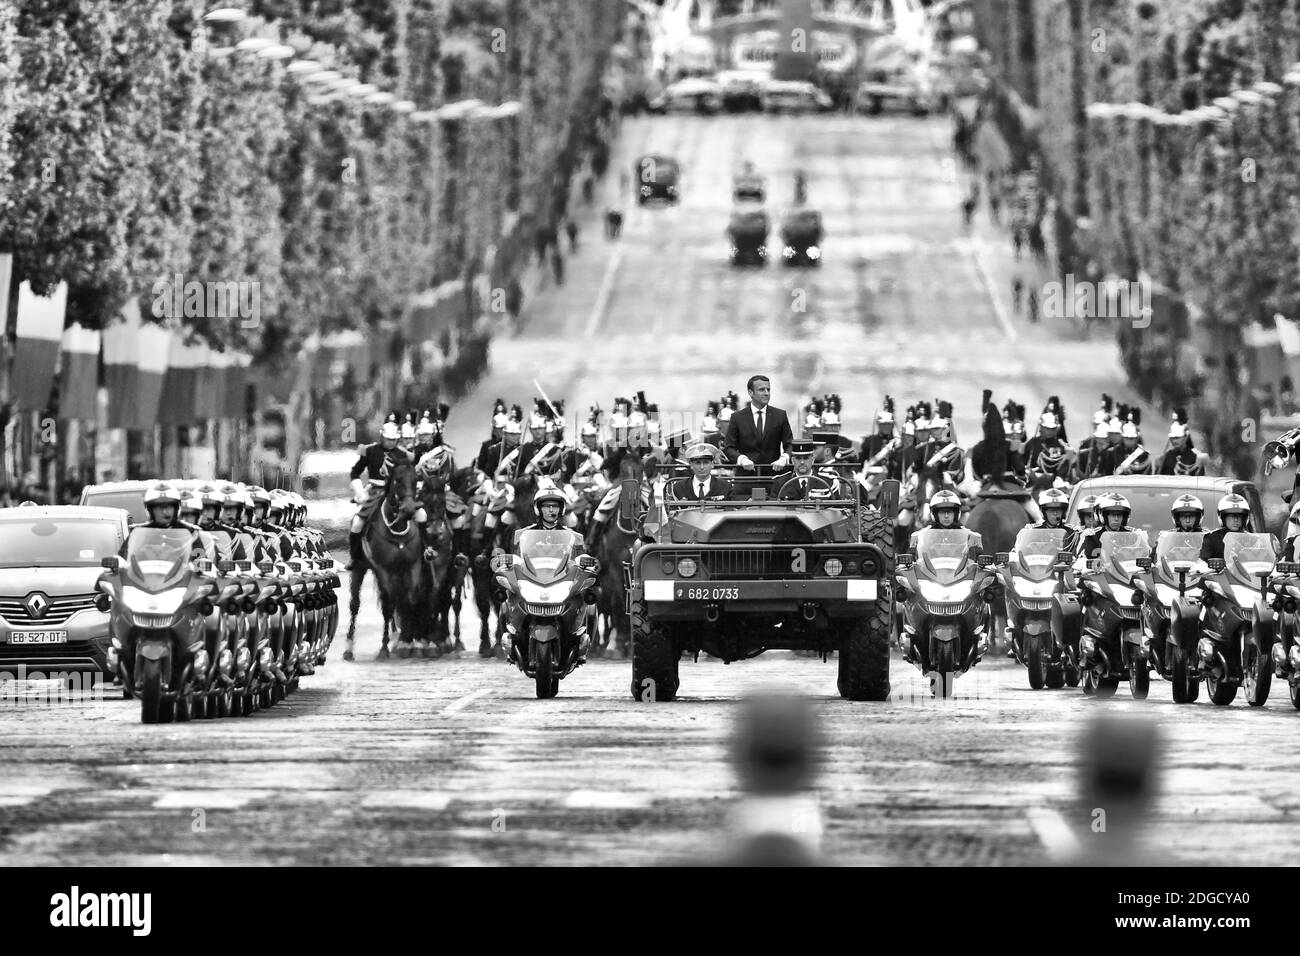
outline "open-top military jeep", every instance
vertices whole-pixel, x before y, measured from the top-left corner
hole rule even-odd
[[[627,487],[619,500],[623,526],[639,521],[641,533],[625,569],[632,634],[632,695],[640,701],[670,701],[678,693],[680,655],[704,652],[730,663],[773,649],[812,650],[826,660],[831,652],[838,652],[840,695],[851,700],[885,700],[888,696],[894,561],[893,525],[897,510],[898,482],[886,482],[878,508],[859,503],[853,476],[860,466],[846,462],[831,467],[839,479],[830,497],[785,501],[767,498],[771,477],[736,477],[730,500],[654,500],[644,514],[636,515],[638,496]]]

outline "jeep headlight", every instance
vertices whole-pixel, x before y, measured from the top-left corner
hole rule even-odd
[[[697,563],[693,558],[681,558],[677,563],[677,571],[680,576],[686,578],[694,577],[698,569]]]
[[[806,251],[807,257],[811,260],[818,260],[820,257],[820,250],[818,246],[810,246]]]
[[[843,565],[839,558],[831,557],[825,560],[823,564],[823,570],[826,575],[833,577],[839,576],[843,570]]]

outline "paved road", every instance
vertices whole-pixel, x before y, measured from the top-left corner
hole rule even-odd
[[[1092,808],[1079,804],[1075,771],[1083,728],[1098,713],[1144,715],[1156,721],[1166,741],[1162,791],[1151,813],[1148,841],[1179,862],[1282,865],[1300,852],[1300,772],[1293,757],[1300,719],[1282,693],[1262,709],[1171,704],[1168,685],[1156,681],[1148,702],[1088,700],[1077,690],[1030,692],[1021,668],[993,658],[959,681],[955,701],[933,702],[922,677],[894,656],[890,702],[853,705],[835,696],[835,664],[782,653],[740,664],[682,663],[682,700],[658,705],[631,701],[627,661],[595,660],[563,682],[559,699],[538,702],[527,679],[505,663],[469,655],[377,662],[377,612],[366,601],[356,664],[334,659],[287,701],[250,718],[144,727],[133,702],[3,705],[0,751],[0,864],[285,863],[648,864],[714,852],[750,813],[727,752],[739,698],[758,687],[779,686],[809,695],[824,736],[817,790],[825,853],[833,863],[1028,864],[1090,848]]]

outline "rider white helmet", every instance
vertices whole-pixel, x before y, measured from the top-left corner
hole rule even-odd
[[[1109,492],[1097,497],[1096,509],[1098,516],[1104,523],[1106,514],[1112,512],[1118,512],[1122,514],[1123,523],[1126,524],[1131,513],[1131,506],[1126,497],[1116,492]]]
[[[1189,494],[1182,494],[1171,504],[1170,513],[1176,519],[1180,513],[1193,513],[1197,515],[1198,519],[1203,515],[1204,511],[1203,503],[1196,496]]]
[[[932,513],[937,508],[954,508],[960,510],[961,505],[961,501],[958,495],[951,491],[945,489],[937,492],[931,497],[928,503],[930,509]]]
[[[1068,495],[1058,488],[1048,488],[1041,492],[1038,498],[1038,504],[1041,510],[1049,507],[1059,507],[1063,509],[1068,508],[1068,503],[1069,499]]]
[[[146,490],[144,497],[144,504],[147,511],[155,505],[170,504],[179,508],[181,501],[181,496],[174,486],[166,482],[159,481],[155,483]]]
[[[563,491],[553,485],[539,487],[534,496],[533,508],[536,515],[541,516],[541,506],[548,502],[560,505],[562,515],[567,510],[568,500]]]
[[[1223,496],[1219,501],[1216,509],[1220,519],[1229,514],[1239,514],[1246,518],[1250,518],[1250,505],[1244,497],[1234,492]]]

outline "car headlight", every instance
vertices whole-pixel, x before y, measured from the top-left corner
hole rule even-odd
[[[918,579],[917,584],[921,595],[924,600],[937,603],[955,603],[964,601],[971,595],[972,582],[964,581],[951,585],[942,585],[935,582]]]
[[[833,577],[839,576],[843,570],[842,562],[838,558],[830,557],[825,560],[823,564],[823,570],[826,575]]]
[[[677,562],[677,569],[678,573],[681,577],[688,578],[694,577],[698,569],[697,562],[691,558],[683,558]]]
[[[546,604],[560,604],[568,598],[572,586],[570,581],[561,581],[552,585],[542,586],[526,581],[520,581],[518,585],[520,595],[527,603]]]
[[[1053,578],[1041,581],[1032,581],[1024,578],[1013,577],[1013,586],[1017,595],[1028,598],[1047,598],[1056,593],[1057,583]]]
[[[184,597],[184,589],[174,588],[159,594],[151,594],[139,588],[131,586],[124,586],[122,592],[124,599],[131,611],[146,614],[174,614],[180,607]]]

